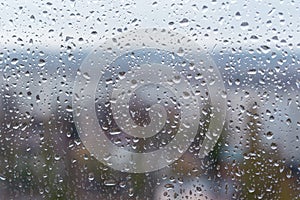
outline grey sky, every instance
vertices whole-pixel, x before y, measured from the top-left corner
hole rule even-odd
[[[124,29],[131,30],[136,28],[155,27],[175,28],[180,32],[197,39],[201,45],[209,48],[234,47],[242,47],[252,48],[263,45],[273,46],[277,45],[289,49],[299,49],[300,27],[298,20],[300,20],[299,1],[246,1],[232,1],[228,2],[210,1],[165,1],[154,3],[154,0],[136,1],[53,1],[26,1],[1,1],[0,24],[2,28],[0,35],[0,43],[2,47],[20,47],[21,42],[27,47],[31,46],[41,48],[57,49],[69,42],[73,42],[78,47],[89,49],[100,43],[102,39],[112,36],[112,34]],[[278,40],[274,39],[274,35],[278,37]],[[79,38],[84,39],[80,43]],[[189,20],[185,23],[179,22]],[[66,42],[67,36],[70,40]],[[287,44],[292,44],[291,48]]]

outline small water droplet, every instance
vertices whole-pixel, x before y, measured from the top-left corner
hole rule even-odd
[[[271,145],[271,149],[276,150],[277,148],[277,144],[276,143],[272,143]]]
[[[167,190],[173,189],[174,187],[174,185],[169,183],[167,184],[165,184],[164,187],[168,189]]]
[[[105,180],[104,183],[104,185],[109,186],[115,186],[117,183],[115,180],[111,179],[107,180]]]
[[[240,19],[241,17],[241,16],[240,12],[236,12],[235,17],[236,19]]]
[[[188,26],[189,24],[189,20],[187,18],[183,18],[179,23],[183,26]]]
[[[41,67],[45,66],[46,62],[44,59],[40,59],[38,65],[40,67]]]
[[[15,65],[20,61],[16,58],[13,58],[11,61],[11,64]]]
[[[90,172],[88,175],[88,179],[89,181],[93,181],[94,179],[94,173]]]
[[[5,181],[6,180],[6,176],[5,178],[4,176],[0,174],[0,180]]]
[[[273,133],[270,131],[265,134],[265,135],[268,140],[272,139],[273,137]]]
[[[247,30],[249,26],[249,23],[247,22],[242,22],[241,25],[240,25],[243,30]]]

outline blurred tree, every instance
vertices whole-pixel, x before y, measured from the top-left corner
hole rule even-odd
[[[241,188],[239,190],[238,199],[293,199],[293,192],[290,188],[286,187],[289,183],[289,180],[286,179],[285,171],[284,160],[280,155],[277,149],[273,148],[263,143],[261,137],[263,131],[261,127],[262,123],[258,120],[262,118],[260,118],[258,112],[258,104],[254,102],[250,104],[250,108],[247,113],[248,116],[246,130],[248,136],[246,140],[246,144],[245,148],[246,150],[243,155],[243,160],[237,168],[237,174],[240,174],[235,178],[240,181]]]

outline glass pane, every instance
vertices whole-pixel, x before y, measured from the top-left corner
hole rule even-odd
[[[300,81],[300,51],[299,4],[295,1],[173,1],[169,2],[147,1],[54,1],[1,1],[0,23],[2,28],[0,35],[0,113],[0,199],[300,199],[300,156],[299,151],[300,105],[299,101]]]

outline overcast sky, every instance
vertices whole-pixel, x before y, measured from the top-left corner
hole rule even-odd
[[[73,42],[76,46],[88,49],[93,47],[112,34],[125,29],[130,30],[137,28],[154,27],[176,28],[176,30],[186,35],[196,38],[200,44],[209,48],[235,47],[246,46],[250,48],[262,45],[274,46],[275,44],[291,49],[299,49],[300,27],[299,21],[300,17],[300,1],[268,1],[222,1],[189,1],[166,1],[157,3],[153,0],[135,1],[72,1],[44,1],[16,1],[8,0],[0,2],[0,25],[2,29],[0,33],[0,41],[1,47],[20,47],[21,42],[28,46],[53,49],[57,49],[69,42]],[[81,37],[84,41],[79,41]],[[289,43],[293,46],[288,47]]]

